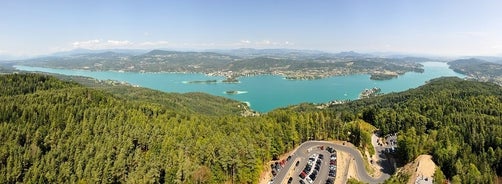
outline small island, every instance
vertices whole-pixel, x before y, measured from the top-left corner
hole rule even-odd
[[[239,83],[239,79],[238,81],[237,77],[232,76],[228,77],[221,82],[228,83]]]
[[[365,89],[360,93],[359,98],[359,99],[363,99],[372,97],[380,95],[381,89],[377,87],[376,87],[369,89]]]
[[[399,77],[398,76],[397,74],[371,74],[371,75],[370,79],[373,80],[389,80],[395,78]]]
[[[389,80],[395,78],[396,78],[400,75],[405,73],[404,72],[394,71],[389,71],[385,70],[383,71],[376,71],[372,73],[370,79],[373,80]]]

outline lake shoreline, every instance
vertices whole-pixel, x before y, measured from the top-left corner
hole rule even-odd
[[[37,67],[31,67],[19,65],[14,66],[19,70],[30,71],[36,71],[66,75],[81,76],[94,78],[100,80],[112,80],[130,83],[143,87],[166,92],[184,93],[191,92],[202,92],[217,96],[220,96],[243,102],[248,102],[254,105],[252,109],[261,113],[265,113],[278,108],[304,103],[324,103],[336,100],[357,100],[361,91],[365,89],[376,87],[380,88],[382,93],[398,92],[421,86],[428,80],[444,76],[456,76],[461,78],[466,77],[449,69],[446,63],[431,62],[424,64],[424,73],[408,72],[396,78],[381,81],[375,80],[371,80],[369,74],[358,74],[335,76],[314,80],[291,80],[285,79],[283,75],[275,75],[271,74],[239,77],[239,83],[224,83],[225,77],[219,76],[212,76],[202,73],[144,73],[122,72],[96,72],[79,70],[56,69]],[[210,80],[217,80],[217,83],[203,84],[188,84],[182,81],[207,81]],[[236,89],[248,92],[242,94],[234,95],[226,94],[225,91],[235,91]]]

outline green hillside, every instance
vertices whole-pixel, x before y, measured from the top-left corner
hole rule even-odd
[[[399,132],[399,152],[402,160],[407,161],[422,153],[432,154],[446,176],[456,182],[471,183],[492,183],[496,173],[501,176],[502,140],[502,89],[494,84],[465,81],[454,78],[438,79],[416,89],[353,102],[323,110],[318,110],[308,105],[279,109],[259,117],[243,117],[234,113],[220,112],[203,113],[186,103],[220,103],[205,94],[164,94],[154,91],[143,91],[143,89],[86,87],[73,82],[65,82],[54,77],[35,74],[0,75],[0,168],[0,182],[5,183],[23,182],[28,183],[126,183],[223,183],[227,182],[242,183],[257,183],[260,173],[270,160],[308,140],[325,140],[336,139],[352,141],[364,141],[355,132],[361,132],[361,127],[345,123],[361,118],[386,132]],[[173,104],[176,99],[186,99]],[[354,132],[349,136],[347,131]]]
[[[355,115],[381,129],[385,134],[398,132],[398,151],[396,155],[404,162],[409,162],[421,154],[433,154],[433,159],[441,168],[446,177],[462,183],[492,183],[495,173],[502,176],[502,88],[492,83],[486,83],[467,81],[456,78],[440,78],[432,81],[428,84],[418,88],[399,93],[394,93],[373,98],[356,101],[343,105],[333,107],[332,111],[340,111]]]

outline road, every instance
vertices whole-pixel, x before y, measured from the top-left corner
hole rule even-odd
[[[348,153],[352,155],[354,159],[356,166],[357,174],[360,181],[367,183],[382,183],[391,176],[389,172],[384,171],[380,177],[376,178],[371,177],[367,172],[364,166],[364,160],[362,156],[358,150],[354,148],[347,146],[336,144],[330,142],[322,141],[309,141],[300,145],[292,155],[291,161],[286,163],[283,169],[281,169],[274,179],[274,183],[286,183],[288,178],[289,178],[288,174],[290,169],[295,169],[295,160],[302,160],[298,166],[299,170],[302,170],[306,163],[308,159],[309,154],[308,149],[313,148],[320,146],[328,147],[329,146],[333,147],[336,151],[340,151]],[[324,160],[320,172],[322,173],[327,172],[327,168],[326,164],[330,164]],[[320,183],[325,181],[325,178],[323,178],[323,175],[319,174],[317,180],[316,178],[315,183]],[[292,176],[295,181],[298,181],[298,175],[296,171]],[[325,154],[325,160],[330,157],[328,154]],[[336,173],[342,173],[341,171]],[[295,182],[293,183],[299,183]]]

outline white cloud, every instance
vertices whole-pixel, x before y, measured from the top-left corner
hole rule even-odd
[[[87,48],[94,47],[99,44],[100,44],[101,41],[96,39],[95,40],[79,41],[73,42],[72,45],[73,47],[78,48]]]
[[[502,49],[502,45],[494,45],[490,48],[495,49]],[[0,52],[1,54],[1,50]]]
[[[98,39],[93,39],[95,40],[79,41],[73,42],[72,45],[75,48],[97,49],[119,48],[127,47],[135,45],[134,44],[134,43],[130,41],[126,40],[112,40],[102,41]]]
[[[153,47],[164,46],[168,44],[170,42],[166,41],[149,41],[145,42],[137,43],[127,40],[108,40],[104,41],[99,39],[92,39],[94,40],[78,41],[74,42],[71,44],[73,48],[97,49],[104,49],[125,48],[149,48]]]
[[[110,47],[120,47],[129,46],[133,45],[133,43],[127,40],[108,40],[105,45],[105,46]]]
[[[273,42],[269,41],[271,40],[264,40],[262,41],[257,42],[254,44],[259,45],[273,45],[277,43]]]
[[[140,46],[160,46],[167,45],[170,43],[167,41],[147,41],[149,42],[144,42],[137,44]]]
[[[240,40],[236,42],[226,42],[191,43],[187,42],[183,43],[174,43],[167,41],[163,40],[153,41],[135,42],[127,40],[113,40],[91,39],[93,40],[77,41],[71,43],[72,48],[99,49],[129,48],[130,49],[152,49],[165,47],[178,48],[202,49],[225,48],[237,48],[242,47],[265,48],[292,47],[294,43],[287,41],[280,41],[266,40],[256,41],[244,39]]]
[[[245,40],[241,40],[238,42],[233,43],[229,44],[220,44],[223,46],[232,46],[243,47],[241,46],[250,47],[255,47],[259,48],[264,47],[285,47],[294,45],[295,44],[289,41],[283,41],[281,42],[277,41],[265,40],[257,41]]]
[[[280,42],[268,40],[263,40],[261,41],[260,41],[253,43],[257,46],[267,46],[282,47],[294,45],[294,43],[287,41]]]

